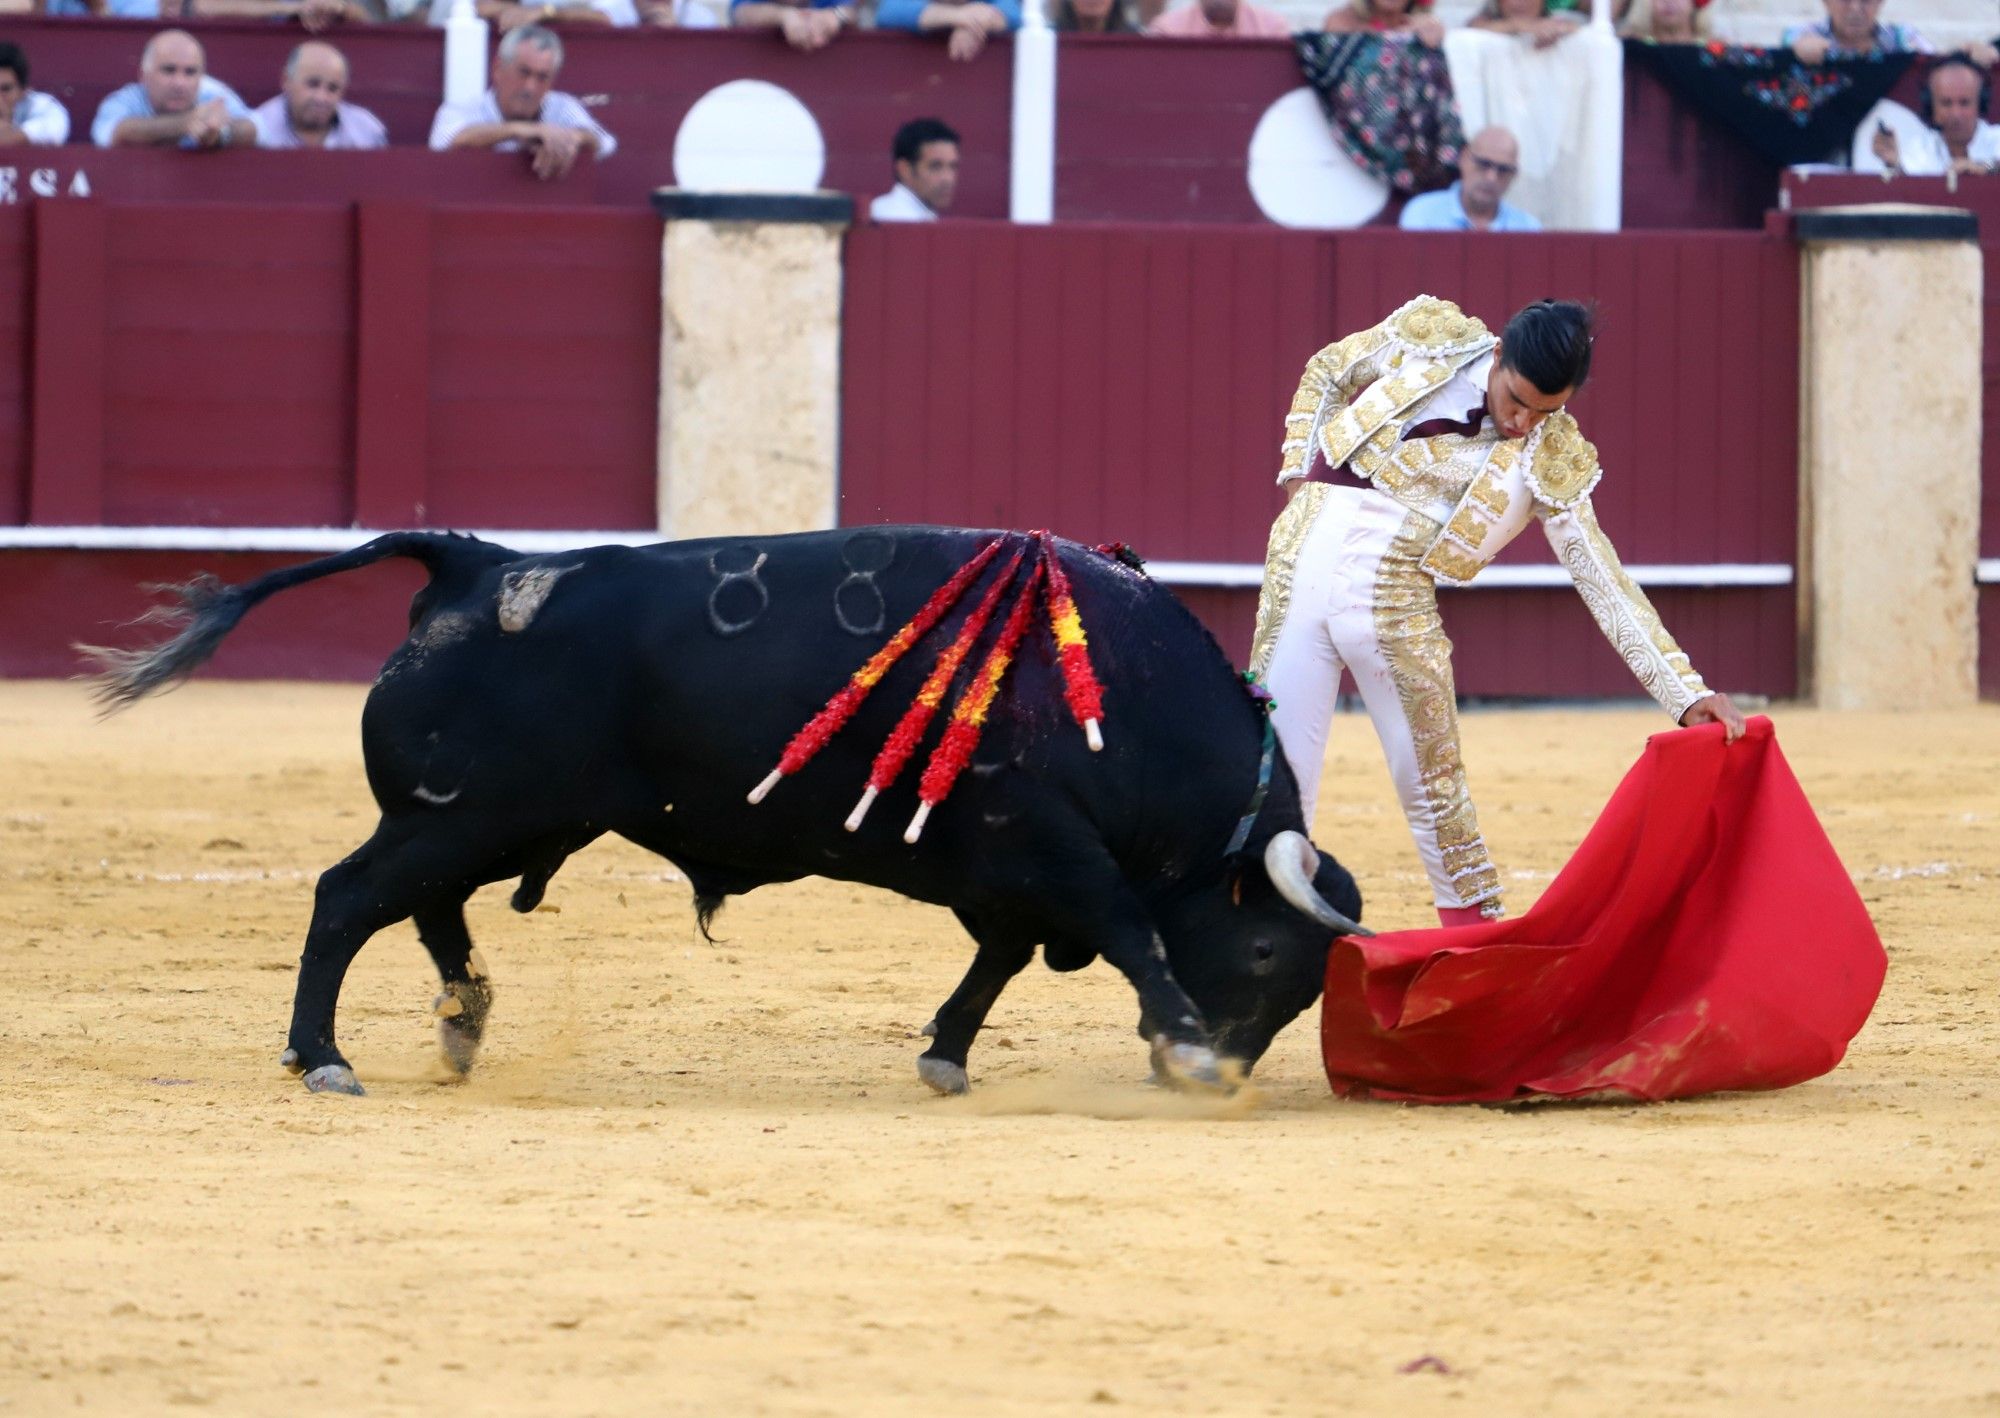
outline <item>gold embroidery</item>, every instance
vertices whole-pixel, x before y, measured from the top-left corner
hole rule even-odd
[[[1420,562],[1440,531],[1437,521],[1414,512],[1404,520],[1378,569],[1374,595],[1374,629],[1412,736],[1422,791],[1443,867],[1464,905],[1498,900],[1502,893],[1499,878],[1482,838],[1463,769],[1450,656],[1452,648],[1437,611],[1434,584]]]
[[[1544,529],[1592,617],[1643,688],[1677,719],[1709,690],[1666,628],[1651,602],[1623,568],[1608,538],[1597,523],[1591,503],[1585,498],[1567,512],[1548,519]]]
[[[1423,568],[1438,580],[1453,585],[1463,585],[1474,579],[1485,564],[1478,557],[1446,538],[1440,537],[1423,558]]]
[[[1538,500],[1559,510],[1566,510],[1588,495],[1601,475],[1596,449],[1582,434],[1573,416],[1560,410],[1548,417],[1540,429],[1528,470],[1530,486]]]
[[[1293,581],[1298,553],[1330,489],[1326,484],[1308,483],[1295,494],[1275,520],[1268,540],[1265,573],[1257,610],[1249,669],[1260,676],[1266,672],[1277,637],[1290,610]]]
[[[1439,298],[1419,296],[1398,309],[1390,318],[1389,323],[1397,337],[1432,354],[1458,353],[1491,339],[1489,331],[1478,319],[1465,315],[1456,304]]]
[[[1439,361],[1427,361],[1376,381],[1322,425],[1320,439],[1322,451],[1331,468],[1347,463],[1363,442],[1383,428],[1390,420],[1449,379],[1454,370],[1450,364]]]
[[[1321,349],[1308,361],[1290,406],[1281,453],[1280,482],[1303,472],[1309,440],[1331,404],[1344,404],[1379,376],[1379,357],[1389,345],[1390,337],[1385,325],[1357,332]]]

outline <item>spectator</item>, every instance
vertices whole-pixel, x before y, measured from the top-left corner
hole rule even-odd
[[[184,30],[166,30],[152,36],[142,54],[139,82],[127,84],[102,100],[90,130],[96,146],[174,146],[197,151],[256,144],[256,129],[247,107],[231,87],[205,73],[205,55],[199,43]]]
[[[872,200],[869,215],[877,222],[908,221],[933,221],[949,209],[955,197],[959,163],[959,134],[937,118],[921,118],[905,123],[895,134],[892,147],[893,166],[897,181],[891,191]]]
[[[525,26],[558,23],[569,25],[609,27],[637,25],[639,20],[633,0],[566,0],[562,3],[517,3],[513,0],[474,0],[475,13],[492,24],[496,32],[503,36]],[[442,25],[450,12],[453,0],[432,0],[430,16],[432,23]]]
[[[41,13],[57,17],[80,17],[129,18],[155,20],[160,19],[160,0],[36,0],[35,9]]]
[[[370,111],[342,101],[349,82],[349,67],[339,50],[322,41],[307,41],[294,48],[285,66],[281,92],[253,111],[260,147],[276,149],[317,148],[332,150],[384,148],[388,141],[384,126]]]
[[[1444,26],[1431,12],[1431,0],[1352,0],[1326,13],[1322,30],[1331,33],[1409,34],[1431,48],[1442,47]]]
[[[1133,20],[1124,0],[1059,0],[1055,14],[1053,28],[1061,32],[1109,34],[1137,34],[1141,28]]]
[[[1880,18],[1883,0],[1823,0],[1828,18],[1808,24],[1791,26],[1783,34],[1782,45],[1789,47],[1801,62],[1817,65],[1827,60],[1874,58],[1888,54],[1932,52],[1932,46],[1912,26],[1881,23]]]
[[[1889,171],[1915,176],[1992,173],[2000,163],[2000,126],[1984,121],[1990,86],[1987,73],[1969,58],[1955,54],[1941,58],[1926,77],[1923,109],[1927,128],[1925,139],[1902,151],[1896,135],[1886,127],[1878,127],[1873,139],[1873,151]]]
[[[309,33],[318,34],[344,23],[369,24],[376,16],[359,0],[186,0],[185,14],[205,19],[217,18],[295,20]]]
[[[954,61],[969,61],[980,55],[990,36],[1019,28],[1022,19],[1021,0],[879,0],[876,12],[877,29],[919,32],[948,31],[947,52]]]
[[[0,41],[0,115],[0,146],[35,145],[60,145],[67,141],[71,127],[69,114],[62,104],[52,96],[29,88],[29,62],[19,46],[11,41]]]
[[[1153,36],[1176,38],[1289,37],[1290,25],[1282,15],[1254,4],[1249,0],[1195,0],[1197,2],[1163,14],[1149,25],[1147,32]]]
[[[670,27],[688,29],[711,29],[721,27],[721,22],[714,10],[700,0],[637,0],[639,23],[651,27]]]
[[[536,24],[511,29],[499,43],[492,67],[492,85],[477,102],[442,106],[436,116],[428,143],[433,150],[477,148],[531,152],[534,174],[543,181],[566,177],[582,154],[588,152],[601,161],[616,152],[616,139],[594,120],[576,97],[552,89],[563,59],[563,46],[555,33]]]
[[[1574,33],[1582,26],[1583,16],[1573,10],[1553,11],[1547,0],[1486,0],[1484,6],[1468,22],[1468,27],[1501,34],[1524,35],[1531,37],[1536,48],[1546,48]]]
[[[1620,37],[1665,44],[1707,43],[1712,37],[1712,24],[1707,6],[1698,6],[1691,0],[1632,0],[1620,22]]]
[[[813,52],[824,48],[834,40],[844,28],[855,24],[855,11],[846,0],[732,0],[729,16],[731,26],[741,28],[770,28],[779,30],[790,47],[803,52]]]
[[[1505,202],[1503,197],[1518,173],[1518,144],[1512,132],[1493,125],[1480,131],[1467,143],[1460,156],[1460,179],[1447,189],[1423,194],[1407,202],[1398,223],[1406,230],[1531,232],[1541,230],[1539,221],[1530,214]]]

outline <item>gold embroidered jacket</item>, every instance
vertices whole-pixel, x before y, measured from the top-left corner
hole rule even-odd
[[[1278,481],[1304,476],[1315,448],[1330,468],[1347,465],[1360,477],[1439,526],[1420,563],[1438,583],[1466,585],[1535,518],[1605,636],[1649,694],[1677,719],[1709,691],[1636,583],[1625,573],[1588,500],[1601,475],[1596,452],[1567,410],[1551,414],[1526,439],[1497,441],[1471,478],[1454,477],[1435,452],[1443,440],[1401,441],[1404,426],[1431,393],[1498,343],[1483,324],[1445,300],[1419,296],[1379,324],[1321,349],[1308,363],[1287,417]],[[1290,565],[1271,569],[1290,581]],[[1293,555],[1304,539],[1287,537]]]

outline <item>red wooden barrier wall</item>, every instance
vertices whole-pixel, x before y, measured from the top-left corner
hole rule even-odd
[[[50,202],[0,210],[0,515],[47,524],[523,526],[610,529],[653,525],[659,342],[659,224],[646,215],[584,210],[542,212],[364,203],[360,208],[111,205],[93,202]]]
[[[1131,228],[1027,228],[957,224],[928,229],[858,228],[848,239],[841,503],[843,521],[913,520],[1049,527],[1084,540],[1127,540],[1150,558],[1261,563],[1284,411],[1306,357],[1328,340],[1372,322],[1418,291],[1455,298],[1491,322],[1541,295],[1596,297],[1603,320],[1595,373],[1575,408],[1608,468],[1596,503],[1625,559],[1634,563],[1793,563],[1796,542],[1797,270],[1791,243],[1754,233],[1507,237]],[[1461,640],[1460,685],[1467,694],[1629,694],[1631,681],[1567,591],[1478,590],[1451,597],[1450,618]],[[1791,587],[1662,592],[1658,602],[1699,662],[1721,684],[1782,696],[1794,690],[1795,614]],[[1251,592],[1194,596],[1233,654],[1245,653]],[[1549,560],[1545,544],[1530,532],[1506,560]]]

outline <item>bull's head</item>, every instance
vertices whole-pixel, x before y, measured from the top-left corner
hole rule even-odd
[[[1358,924],[1362,898],[1350,873],[1298,832],[1287,830],[1272,837],[1259,864],[1242,867],[1219,889],[1195,893],[1162,914],[1162,934],[1174,975],[1202,1013],[1220,1053],[1251,1064],[1261,1057],[1277,1033],[1314,1002],[1322,989],[1328,950],[1335,936],[1371,934]],[[1141,1033],[1152,1034],[1142,1020]]]

